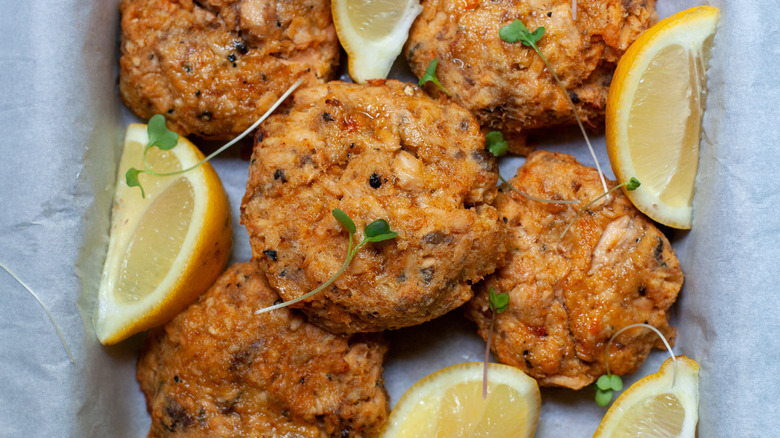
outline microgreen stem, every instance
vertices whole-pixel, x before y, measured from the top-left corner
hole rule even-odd
[[[71,363],[75,363],[73,356],[68,346],[60,329],[56,323],[52,314],[35,292],[10,270],[5,265],[0,262],[0,267],[4,270],[25,289],[27,290],[44,310],[53,326],[68,356]]]
[[[559,237],[559,240],[562,239],[570,228],[588,208],[601,199],[609,195],[616,190],[624,186],[626,186],[628,190],[634,190],[640,186],[640,182],[636,178],[632,177],[629,180],[619,184],[608,190],[592,200],[583,206],[578,212],[569,224],[568,224]]]
[[[488,367],[489,359],[490,348],[496,315],[496,311],[492,311],[491,320],[485,351],[485,355],[483,373],[483,390],[482,392],[483,400],[487,398]]]
[[[573,22],[575,19],[576,21],[577,13],[577,0],[572,0],[572,12],[571,14]]]
[[[255,314],[261,314],[270,311],[289,306],[296,303],[307,299],[323,290],[329,286],[346,270],[357,251],[368,241],[364,239],[352,250],[353,237],[351,233],[349,237],[348,255],[344,262],[338,271],[324,283],[315,289],[305,294],[291,300],[257,310]]]
[[[488,297],[488,305],[491,312],[491,319],[490,328],[488,334],[485,356],[483,374],[483,400],[487,398],[488,367],[489,361],[489,354],[495,320],[497,315],[505,311],[509,305],[510,299],[509,295],[506,293],[497,293],[493,287],[490,287]]]
[[[580,203],[580,200],[553,200],[541,198],[536,197],[519,190],[512,185],[505,179],[499,174],[498,176],[502,183],[506,184],[509,189],[530,200],[546,203],[561,204],[573,204]]]
[[[586,210],[596,202],[626,184],[625,182],[624,182],[603,193],[583,206],[577,213],[573,219],[569,223],[563,231],[559,237],[559,240],[562,239],[571,227],[581,216]]]
[[[606,362],[605,360],[607,375],[611,374],[609,366],[609,352],[610,346],[614,339],[616,339],[620,334],[629,329],[641,327],[649,329],[656,333],[660,338],[664,344],[669,354],[673,361],[673,375],[672,388],[676,384],[677,368],[676,358],[670,345],[664,335],[655,327],[648,324],[640,323],[636,323],[624,327],[616,332],[607,343],[605,350],[606,358]]]
[[[557,84],[563,91],[567,101],[575,116],[578,125],[588,147],[590,153],[595,163],[603,187],[605,192],[608,191],[606,181],[593,147],[585,130],[578,112],[569,94],[566,89],[549,63],[545,55],[541,51],[535,43],[531,42],[531,46],[541,58],[547,67]]]
[[[252,124],[249,128],[196,164],[188,168],[174,172],[158,173],[151,169],[147,161],[147,153],[149,148],[145,148],[143,156],[145,169],[138,172],[146,173],[154,176],[161,177],[172,176],[182,174],[194,169],[210,160],[232,146],[253,131],[275,111],[294,90],[298,88],[303,82],[303,77],[288,88],[286,92],[264,113],[262,117]]]

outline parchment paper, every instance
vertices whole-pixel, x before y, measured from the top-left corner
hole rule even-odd
[[[116,89],[118,46],[118,0],[0,1],[0,153],[0,261],[28,284],[50,308],[76,359],[72,365],[44,311],[18,283],[1,270],[0,341],[0,437],[138,437],[146,435],[150,423],[135,377],[135,361],[143,334],[110,348],[99,345],[92,329],[91,316],[106,247],[112,194],[124,125],[133,117],[123,108]],[[780,282],[780,221],[778,217],[780,154],[776,145],[778,120],[776,106],[780,85],[776,73],[780,56],[777,2],[766,0],[725,0],[708,2],[722,9],[709,75],[710,86],[691,232],[677,232],[672,240],[687,278],[673,317],[678,329],[676,351],[696,359],[701,364],[699,437],[763,437],[780,435],[778,367],[780,325],[778,289]],[[449,364],[482,359],[484,344],[475,334],[474,326],[458,311],[418,327],[389,333],[392,349],[385,368],[386,384],[394,403],[414,381]],[[545,389],[537,437],[591,437],[605,410],[592,403],[593,390]],[[250,259],[247,233],[238,223],[238,208],[247,177],[247,163],[234,151],[214,163],[230,196],[234,220],[234,262]],[[575,130],[539,144],[541,148],[574,153],[583,164],[593,164]],[[661,17],[703,2],[695,0],[658,0],[657,8]],[[665,354],[656,352],[630,381],[657,370]],[[502,175],[512,175],[522,159],[505,159],[501,164]],[[602,165],[608,168],[603,137],[595,140]],[[401,61],[393,74],[405,78]]]

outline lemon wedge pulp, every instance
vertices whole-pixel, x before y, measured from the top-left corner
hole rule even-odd
[[[143,149],[148,141],[146,125],[132,123],[127,130],[114,197],[108,250],[99,288],[97,310],[94,317],[95,329],[101,344],[113,344],[141,331],[165,323],[205,291],[217,277],[227,263],[231,246],[231,222],[227,197],[217,174],[208,162],[179,175],[161,177],[141,174],[139,178],[147,194],[142,198],[140,188],[127,186],[124,175],[130,167],[143,169]],[[180,137],[177,146],[166,151],[155,148],[149,150],[147,157],[150,168],[159,173],[173,172],[191,167],[204,157],[192,143]]]
[[[620,59],[610,87],[606,113],[606,135],[607,149],[613,171],[621,183],[635,176],[642,184],[637,190],[624,192],[638,209],[656,221],[672,227],[686,229],[691,228],[694,185],[698,165],[701,122],[706,100],[706,70],[719,16],[719,9],[708,6],[701,6],[680,12],[659,22],[638,38]]]
[[[487,399],[483,399],[482,389],[483,381],[483,362],[471,362],[451,366],[438,371],[418,381],[403,395],[393,410],[380,438],[445,437],[503,437],[520,438],[533,436],[540,412],[540,393],[536,381],[514,367],[493,363],[489,364]]]
[[[422,10],[418,0],[333,0],[331,5],[334,24],[340,41],[348,56],[349,74],[355,82],[362,83],[370,79],[382,79],[386,77],[408,36],[409,30],[415,18]]]

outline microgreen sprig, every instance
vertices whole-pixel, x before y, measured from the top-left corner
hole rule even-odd
[[[346,259],[338,271],[324,283],[315,289],[297,298],[257,310],[254,314],[260,314],[276,309],[283,308],[309,298],[332,284],[348,267],[358,250],[367,243],[372,242],[379,242],[389,240],[395,238],[398,234],[390,229],[388,222],[384,219],[379,219],[372,222],[364,228],[364,238],[353,248],[353,243],[354,235],[357,230],[355,225],[351,218],[342,210],[337,208],[332,210],[332,214],[336,219],[349,233],[349,240]]]
[[[616,375],[608,373],[600,376],[596,383],[596,389],[595,400],[598,405],[604,407],[610,403],[613,397],[614,391],[621,391],[623,388],[623,383],[621,377]]]
[[[648,324],[640,323],[635,323],[622,328],[615,333],[606,344],[605,353],[605,357],[606,373],[598,378],[596,385],[595,401],[599,406],[606,407],[611,401],[613,397],[613,391],[619,391],[623,389],[623,383],[621,378],[617,375],[611,374],[609,364],[609,350],[612,342],[622,333],[627,330],[640,327],[650,329],[660,337],[672,359],[674,368],[673,373],[672,386],[673,388],[676,382],[677,369],[676,358],[672,349],[665,336],[655,327]]]
[[[145,193],[138,176],[143,173],[159,177],[171,176],[185,173],[207,162],[239,141],[254,130],[297,88],[304,82],[300,79],[290,86],[287,90],[260,118],[242,133],[193,166],[179,171],[164,173],[158,173],[151,169],[147,160],[147,153],[152,146],[162,150],[170,150],[178,144],[178,134],[168,129],[163,115],[159,114],[152,116],[147,126],[147,134],[149,139],[144,149],[143,155],[144,169],[129,168],[125,175],[126,184],[130,187],[139,187],[143,198]]]
[[[164,115],[159,114],[152,116],[147,125],[147,131],[148,141],[144,148],[143,155],[144,169],[139,170],[133,167],[129,168],[125,174],[126,182],[129,187],[138,187],[141,191],[142,197],[145,197],[145,192],[139,180],[139,175],[143,173],[158,176],[166,176],[181,173],[182,171],[166,174],[157,173],[149,168],[147,158],[147,154],[150,148],[155,147],[161,150],[170,150],[178,144],[178,134],[172,131],[167,128]]]
[[[639,180],[632,176],[629,180],[617,185],[614,187],[603,193],[586,204],[580,209],[576,215],[563,231],[559,237],[559,239],[563,238],[567,232],[571,227],[581,216],[588,208],[601,199],[609,195],[616,190],[624,186],[630,191],[636,190],[641,184]]]
[[[492,131],[486,135],[486,149],[497,158],[507,153],[508,148],[508,144],[504,137],[502,132],[498,131]],[[554,200],[539,198],[518,190],[499,174],[498,176],[502,183],[509,187],[513,191],[528,199],[539,202],[562,204],[570,204],[579,203],[579,200]]]
[[[499,35],[502,40],[509,43],[521,42],[523,45],[531,47],[540,57],[544,63],[559,87],[563,90],[565,96],[575,116],[578,125],[583,135],[596,166],[605,192],[608,190],[604,176],[599,163],[576,108],[568,92],[549,63],[546,57],[541,51],[536,44],[542,37],[545,31],[544,27],[539,27],[532,32],[519,20],[515,19],[511,24],[501,27],[499,31]]]
[[[443,87],[436,76],[435,71],[439,61],[438,58],[434,58],[429,64],[425,72],[418,82],[418,86],[422,89],[427,82],[431,82],[441,90],[448,96],[451,96],[450,92]]]
[[[507,293],[497,293],[493,287],[489,287],[489,307],[491,311],[491,321],[486,346],[483,373],[483,400],[487,397],[488,368],[490,348],[496,315],[504,312],[509,304],[510,298]]]

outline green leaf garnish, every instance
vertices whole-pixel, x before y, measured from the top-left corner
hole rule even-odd
[[[610,381],[610,388],[616,391],[621,391],[623,388],[623,384],[622,380],[620,376],[614,375],[610,375],[609,379]]]
[[[508,148],[508,144],[504,137],[502,132],[498,131],[492,131],[486,135],[486,146],[489,152],[496,157],[499,157],[507,153]]]
[[[356,231],[356,227],[354,223],[348,215],[340,209],[336,208],[337,209],[333,209],[332,214],[338,221],[347,230],[349,234],[354,234]]]
[[[147,126],[148,142],[145,149],[148,149],[153,146],[157,147],[162,150],[169,150],[176,146],[179,137],[177,133],[171,131],[167,128],[164,115],[159,114],[155,114],[149,121]]]
[[[633,191],[637,189],[641,184],[639,180],[634,177],[631,177],[629,181],[626,184],[626,189],[630,191]]]
[[[598,380],[596,381],[596,385],[598,389],[603,390],[611,389],[611,384],[610,380],[609,375],[605,374],[601,376],[600,376]]]
[[[353,241],[356,230],[356,226],[352,220],[346,213],[339,209],[332,209],[332,215],[342,224],[349,234],[349,240],[348,244],[347,255],[344,262],[338,271],[324,283],[315,289],[305,294],[291,300],[267,307],[255,311],[255,314],[260,314],[273,310],[289,306],[303,300],[307,299],[331,285],[348,267],[357,251],[368,242],[379,242],[395,238],[398,234],[390,229],[388,222],[384,219],[378,219],[368,225],[364,228],[365,237],[353,248]]]
[[[514,43],[519,41],[526,46],[535,47],[536,43],[541,39],[545,31],[544,27],[539,27],[531,33],[524,24],[519,20],[515,19],[511,24],[500,28],[499,35],[503,41],[510,43]]]
[[[496,293],[494,288],[490,286],[489,293],[489,306],[493,312],[500,314],[507,309],[510,299],[508,293]]]
[[[144,172],[132,167],[127,170],[125,175],[126,183],[129,187],[139,187],[141,191],[142,197],[143,198],[145,197],[145,193],[143,188],[141,185],[138,177],[140,173],[144,173]]]
[[[602,407],[606,407],[611,401],[613,397],[613,392],[611,389],[603,390],[597,388],[595,396],[595,400],[598,405]]]
[[[622,390],[623,386],[622,379],[618,376],[613,374],[605,374],[600,376],[596,383],[597,388],[602,390],[606,390],[611,389],[617,391]]]
[[[438,64],[438,58],[434,58],[430,63],[426,71],[420,79],[417,85],[421,88],[424,88],[424,86],[427,82],[431,82],[449,96],[451,96],[450,92],[443,87],[440,83],[435,74],[435,71]]]
[[[540,27],[531,32],[527,28],[521,21],[515,19],[511,24],[501,27],[499,31],[499,35],[504,42],[513,43],[520,41],[523,45],[531,47],[538,55],[542,60],[555,81],[562,90],[575,116],[578,125],[585,140],[592,157],[595,163],[605,192],[608,190],[604,176],[594,150],[590,142],[575,106],[568,92],[561,82],[545,56],[538,47],[536,43],[541,39],[544,34],[544,28]]]
[[[368,225],[364,228],[364,232],[366,237],[371,238],[382,235],[387,234],[390,230],[389,224],[383,219],[379,219],[374,221]]]

